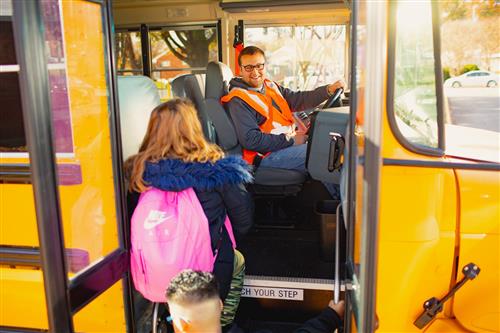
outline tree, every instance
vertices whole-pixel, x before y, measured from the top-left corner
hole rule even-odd
[[[210,46],[216,39],[216,33],[212,30],[193,30],[175,31],[171,30],[167,31],[162,31],[161,35],[170,51],[178,58],[191,66],[189,67],[206,67],[209,59]]]
[[[480,20],[478,26],[478,31],[477,35],[478,45],[481,50],[481,59],[485,66],[487,70],[492,70],[491,65],[491,57],[495,54],[500,52],[500,43],[498,42],[500,39],[500,33],[499,29],[500,23],[500,16],[490,17]]]
[[[134,45],[134,42],[132,38],[132,34],[139,34],[136,32],[124,32],[122,33],[117,33],[116,35],[117,65],[118,69],[142,69],[141,63],[140,48],[140,44]]]
[[[474,31],[469,29],[474,29],[474,24],[472,21],[457,20],[453,21],[449,21],[443,24],[441,31],[442,35],[441,38],[443,54],[443,65],[451,68],[451,74],[456,75],[459,68],[469,61],[467,58],[467,53],[469,46],[473,43],[471,34],[459,33],[461,31]]]
[[[466,5],[463,0],[447,0],[441,2],[441,8],[444,14],[446,15],[444,20],[446,21],[455,20],[459,20],[467,18],[469,13],[468,9]]]
[[[500,16],[500,6],[498,6],[497,1],[493,0],[485,0],[487,1],[482,1],[479,5],[478,13],[481,18],[487,18],[496,17]],[[497,28],[498,30],[498,25]]]
[[[479,67],[475,64],[467,64],[460,69],[459,74],[463,74],[471,71],[478,70],[479,70]]]

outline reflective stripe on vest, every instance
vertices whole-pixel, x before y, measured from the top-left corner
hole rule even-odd
[[[263,133],[279,135],[292,132],[294,127],[294,122],[292,113],[286,101],[279,90],[278,86],[273,82],[268,79],[264,80],[265,88],[264,94],[254,91],[241,88],[232,88],[228,95],[222,97],[220,102],[225,103],[229,102],[232,98],[237,97],[241,99],[266,119],[259,127]],[[253,164],[257,152],[243,149],[243,157],[248,163]],[[270,153],[266,153],[263,157],[267,156]],[[278,110],[274,104],[278,106]]]

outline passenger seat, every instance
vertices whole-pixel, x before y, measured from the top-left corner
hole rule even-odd
[[[207,112],[204,99],[205,91],[205,74],[185,74],[176,77],[172,82],[172,89],[175,96],[189,98],[194,104],[197,111],[199,120],[200,120],[205,137],[209,141],[215,143],[216,141],[216,134],[214,126]]]
[[[137,153],[144,137],[152,110],[161,103],[160,97],[156,86],[150,78],[143,76],[118,76],[118,92],[120,115],[120,121],[122,144],[122,150],[123,160],[125,160],[130,156]]]

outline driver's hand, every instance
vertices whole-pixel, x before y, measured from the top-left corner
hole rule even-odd
[[[345,89],[345,83],[343,80],[339,80],[334,83],[329,85],[328,84],[327,90],[329,95],[332,95],[337,89],[341,88]]]
[[[296,131],[294,138],[294,145],[300,145],[306,143],[308,138],[308,135],[303,132]]]

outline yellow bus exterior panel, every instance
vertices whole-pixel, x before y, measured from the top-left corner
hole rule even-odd
[[[471,262],[479,266],[481,270],[479,274],[475,279],[468,282],[455,294],[453,306],[454,313],[457,319],[463,326],[472,331],[477,332],[500,332],[500,296],[499,283],[500,285],[499,264],[500,259],[499,252],[499,234],[463,234],[462,232],[460,241],[459,280],[463,276],[461,272],[462,267]]]
[[[0,184],[0,221],[1,225],[0,240],[0,244],[4,245],[37,247],[39,244],[37,230],[35,206],[32,186],[29,184]]]
[[[455,320],[456,319],[443,318],[438,318],[429,325],[426,329],[420,331],[428,333],[432,332],[453,333],[462,332],[466,332],[468,331]]]
[[[465,170],[457,170],[458,181],[460,185],[460,210],[461,214],[460,229],[460,238],[459,269],[472,262],[479,266],[481,270],[478,276],[473,280],[466,283],[455,295],[453,309],[456,317],[464,327],[473,331],[490,332],[500,332],[500,237],[499,233],[500,223],[500,173],[491,171]],[[463,274],[459,273],[458,279],[462,278]]]
[[[462,170],[457,170],[457,175],[460,188],[460,196],[461,200],[460,207],[461,216],[460,227],[460,232],[468,234],[481,234],[485,233],[498,235],[500,232],[500,172],[496,171]]]
[[[18,267],[16,268],[0,267],[0,288],[2,295],[0,299],[0,326],[25,327],[40,329],[48,329],[48,325],[42,271],[34,269]],[[126,332],[126,328],[122,282],[118,282],[73,316],[75,332]]]
[[[75,332],[126,332],[125,309],[124,309],[122,281],[120,280],[89,304],[73,316],[73,320]]]
[[[45,300],[42,272],[41,270],[17,268],[13,269],[6,267],[0,267],[0,288],[1,292],[0,303],[0,326],[27,327],[41,329],[48,329],[48,324]]]
[[[422,304],[430,297],[442,297],[448,290],[452,276],[456,236],[455,229],[456,225],[457,199],[454,174],[452,170],[448,170],[409,167],[387,166],[382,168],[380,205],[377,292],[377,313],[379,320],[379,328],[376,332],[420,332],[413,323],[423,310]]]

